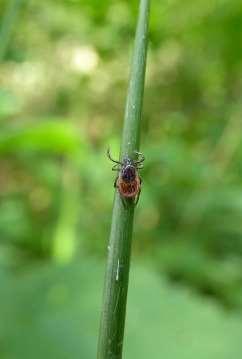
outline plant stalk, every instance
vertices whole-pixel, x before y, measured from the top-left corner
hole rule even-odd
[[[108,256],[103,298],[103,304],[99,336],[98,350],[97,359],[118,359],[122,358],[122,352],[124,332],[129,273],[132,235],[133,229],[134,207],[133,201],[127,201],[125,206],[117,190],[115,193],[112,220],[108,251]],[[131,68],[128,92],[125,113],[124,125],[120,155],[121,160],[126,156],[134,158],[135,154],[134,151],[139,151],[141,117],[143,98],[148,38],[148,27],[150,0],[140,0],[140,4],[138,20],[137,24],[133,57]]]

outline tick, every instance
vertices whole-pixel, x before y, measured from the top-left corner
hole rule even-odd
[[[134,160],[127,156],[125,156],[122,162],[113,159],[110,153],[110,149],[107,150],[107,155],[110,160],[116,164],[112,168],[113,171],[119,171],[118,175],[115,180],[114,187],[117,188],[122,199],[133,199],[135,206],[138,202],[141,190],[141,183],[142,181],[139,175],[138,170],[144,168],[142,164],[145,159],[142,153],[135,151],[134,152],[137,156],[137,160]]]

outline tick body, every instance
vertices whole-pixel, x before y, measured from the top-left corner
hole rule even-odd
[[[125,156],[122,162],[114,160],[111,156],[109,149],[108,148],[107,155],[110,160],[115,163],[112,169],[119,172],[113,185],[117,188],[122,199],[132,199],[136,205],[138,203],[139,197],[141,190],[141,179],[139,175],[138,170],[142,168],[142,163],[145,159],[141,152],[135,152],[138,158],[135,160]]]

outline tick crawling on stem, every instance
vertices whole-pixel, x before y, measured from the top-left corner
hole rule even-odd
[[[112,168],[112,170],[120,172],[116,178],[114,183],[114,187],[118,189],[119,192],[122,199],[130,199],[134,200],[135,206],[138,202],[141,189],[141,179],[138,173],[138,169],[144,168],[142,164],[145,159],[142,153],[135,151],[135,153],[137,156],[137,160],[134,160],[128,157],[129,156],[124,157],[123,161],[118,161],[113,159],[110,153],[110,149],[108,147],[107,154],[108,158],[116,164]]]

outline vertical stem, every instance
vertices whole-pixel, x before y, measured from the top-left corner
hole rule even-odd
[[[116,190],[114,201],[111,230],[108,249],[108,256],[103,299],[103,304],[98,347],[97,359],[117,359],[122,358],[122,351],[124,331],[129,272],[134,210],[134,206],[132,202],[127,202],[127,206],[124,206],[118,192]],[[120,158],[122,159],[126,154],[130,157],[134,157],[134,151],[139,149],[140,127],[143,97],[148,37],[148,25],[150,0],[140,0],[140,6],[136,32],[134,49],[125,114],[124,126],[122,140]]]

